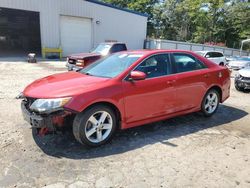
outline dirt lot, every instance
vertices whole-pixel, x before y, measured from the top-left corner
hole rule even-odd
[[[0,167],[0,187],[71,187],[132,187],[137,188],[156,187],[218,187],[222,188],[239,187],[250,187],[250,93],[239,93],[232,87],[231,96],[219,109],[216,115],[211,118],[205,118],[196,113],[117,133],[111,143],[98,148],[90,149],[80,145],[74,139],[71,133],[47,136],[43,138],[34,137],[28,124],[22,118],[20,107],[20,101],[13,99],[27,84],[36,79],[54,73],[65,71],[64,62],[32,64],[17,62],[0,62]]]

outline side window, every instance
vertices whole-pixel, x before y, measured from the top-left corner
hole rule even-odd
[[[220,57],[220,54],[216,52],[211,53],[214,55],[212,57],[216,58]]]
[[[204,57],[209,58],[213,58],[214,57],[213,52],[207,52],[206,56]]]
[[[214,57],[223,57],[223,54],[219,52],[216,52],[216,56]]]
[[[174,56],[176,72],[178,73],[192,71],[202,69],[207,67],[201,62],[197,60],[196,59],[196,58],[190,55],[186,54],[182,54],[174,53],[173,56]]]
[[[112,47],[110,52],[113,53],[120,52],[121,51],[125,51],[126,49],[125,45],[123,44],[114,44],[116,45],[112,45],[114,46]]]
[[[158,54],[160,55],[155,55],[145,60],[134,70],[139,71],[140,71],[144,72],[147,76],[147,78],[152,78],[167,75],[171,73],[170,65],[169,56],[168,54]]]

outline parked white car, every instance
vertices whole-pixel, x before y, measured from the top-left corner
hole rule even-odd
[[[223,66],[227,64],[226,58],[222,52],[214,51],[197,51],[194,53],[196,53],[210,60],[219,65]]]

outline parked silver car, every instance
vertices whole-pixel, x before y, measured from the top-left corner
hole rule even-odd
[[[235,78],[235,88],[239,91],[243,91],[247,89],[250,89],[250,67],[245,68],[240,70],[239,71]]]
[[[250,57],[235,57],[235,58],[229,61],[229,67],[236,70],[242,69],[246,67],[250,67]]]

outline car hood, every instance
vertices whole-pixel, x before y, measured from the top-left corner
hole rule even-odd
[[[23,92],[24,96],[28,97],[37,98],[54,98],[72,96],[77,95],[82,93],[88,89],[95,87],[96,89],[98,86],[98,84],[102,85],[106,81],[110,79],[108,78],[104,78],[85,75],[77,72],[66,72],[45,77],[35,81],[26,87]]]
[[[232,60],[234,61],[230,61],[229,64],[229,65],[233,65],[238,66],[236,65],[240,66],[244,66],[249,63],[250,63],[250,62],[246,61],[236,60]]]
[[[77,59],[83,59],[89,57],[98,57],[102,55],[98,53],[80,53],[78,54],[73,54],[68,57],[68,58]]]
[[[250,68],[245,68],[240,70],[239,69],[239,74],[244,77],[249,77],[250,79]]]

